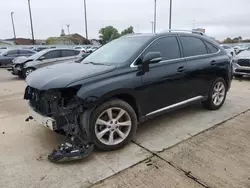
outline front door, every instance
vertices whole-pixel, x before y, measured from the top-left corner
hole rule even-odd
[[[142,109],[144,109],[143,115],[151,115],[164,108],[182,101],[186,100],[185,85],[186,68],[187,69],[186,63],[182,57],[179,44],[175,35],[158,39],[149,46],[143,54],[144,55],[150,52],[160,52],[162,56],[162,61],[156,64],[150,64],[150,70],[142,76],[142,81],[143,101],[144,101]]]

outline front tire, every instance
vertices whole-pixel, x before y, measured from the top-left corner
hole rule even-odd
[[[24,79],[25,78],[34,71],[36,70],[33,68],[26,68],[25,70],[24,68],[23,75]]]
[[[223,78],[219,77],[214,80],[211,86],[209,91],[208,98],[207,100],[203,102],[205,108],[209,109],[210,110],[217,110],[221,108],[225,101],[227,93],[227,86],[225,80]]]
[[[101,150],[108,151],[119,149],[123,147],[130,142],[133,136],[135,135],[137,127],[137,117],[133,108],[129,104],[124,101],[117,99],[111,100],[104,103],[95,109],[92,114],[89,125],[87,125],[86,130],[87,134],[92,142],[95,144],[97,148]]]

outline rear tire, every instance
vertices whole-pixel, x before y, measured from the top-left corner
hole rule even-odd
[[[204,107],[210,110],[216,110],[220,109],[223,104],[224,104],[227,94],[227,86],[225,80],[223,78],[219,77],[220,78],[217,78],[213,81],[211,86],[209,92],[207,100],[203,102]]]
[[[137,117],[135,112],[133,108],[129,104],[122,100],[115,99],[106,102],[101,105],[94,110],[92,114],[90,119],[90,123],[86,127],[86,132],[91,141],[94,143],[97,148],[101,150],[108,151],[119,149],[123,147],[131,141],[136,132],[137,128]]]

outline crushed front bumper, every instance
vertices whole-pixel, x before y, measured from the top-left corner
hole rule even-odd
[[[53,131],[57,130],[56,121],[55,119],[48,117],[42,115],[38,113],[34,110],[30,104],[29,105],[29,112],[30,114],[36,122],[48,128]]]
[[[14,75],[18,75],[20,71],[21,72],[22,71],[20,67],[16,67],[12,66],[12,67],[6,69],[10,72],[10,73]]]

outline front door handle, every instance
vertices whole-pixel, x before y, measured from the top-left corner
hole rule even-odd
[[[212,62],[211,60],[211,65],[214,66],[216,65],[216,61],[214,59]]]
[[[180,72],[180,73],[185,71],[186,69],[186,68],[182,66],[178,68],[177,71]]]

